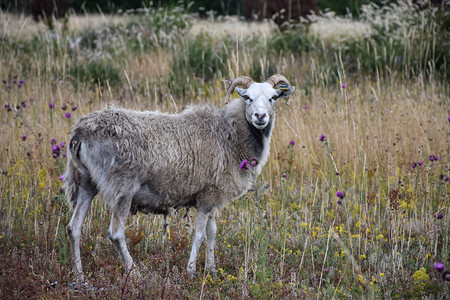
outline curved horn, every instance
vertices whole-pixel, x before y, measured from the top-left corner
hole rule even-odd
[[[229,87],[226,92],[225,98],[226,102],[230,102],[229,101],[233,92],[236,87],[240,85],[247,89],[254,81],[253,79],[247,76],[242,76],[235,78],[231,83]]]
[[[266,82],[272,85],[272,87],[274,87],[281,82],[282,82],[290,86],[290,84],[288,80],[283,75],[279,74],[274,74],[276,75],[273,75],[266,80]]]

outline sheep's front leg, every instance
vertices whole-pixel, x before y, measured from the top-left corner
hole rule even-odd
[[[209,217],[207,222],[206,229],[208,245],[207,259],[206,268],[211,270],[213,273],[217,272],[215,266],[214,254],[215,246],[215,241],[217,232],[217,228],[215,216],[214,211],[213,211]]]
[[[108,234],[111,241],[119,255],[120,258],[124,266],[126,272],[129,272],[133,266],[133,260],[127,248],[125,240],[125,231],[126,221],[128,216],[130,204],[131,199],[127,199],[123,197],[118,200],[118,201],[112,212],[112,216]]]
[[[187,272],[192,278],[196,270],[196,262],[199,249],[202,242],[204,238],[207,223],[212,212],[206,212],[198,208],[195,223],[195,229],[193,243],[191,252],[187,268]]]

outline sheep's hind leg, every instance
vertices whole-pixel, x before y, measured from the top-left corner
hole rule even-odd
[[[206,268],[211,270],[211,272],[215,273],[217,272],[215,264],[214,256],[215,242],[217,232],[217,228],[215,216],[214,211],[212,211],[208,219],[206,227],[207,240],[208,242],[207,259]]]
[[[199,249],[202,242],[204,238],[206,228],[209,217],[212,212],[206,212],[198,208],[197,213],[195,220],[195,227],[193,243],[191,252],[187,268],[187,273],[192,277],[194,276],[196,269],[196,262]]]
[[[131,198],[122,196],[118,201],[116,205],[112,211],[112,216],[108,234],[111,241],[119,255],[120,259],[124,266],[126,272],[129,272],[133,267],[133,260],[127,248],[125,240],[125,230],[126,222],[130,208],[131,202]]]
[[[86,216],[89,210],[92,200],[96,193],[95,189],[88,187],[82,186],[78,187],[77,203],[75,208],[70,222],[68,225],[67,230],[70,242],[71,255],[72,259],[73,271],[77,282],[78,281],[83,282],[84,278],[82,268],[80,253],[80,241],[82,226]]]

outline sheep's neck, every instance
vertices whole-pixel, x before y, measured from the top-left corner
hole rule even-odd
[[[269,151],[270,141],[273,125],[274,119],[263,129],[258,129],[251,124],[247,122],[247,129],[248,138],[250,142],[248,150],[250,153],[250,159],[255,158],[259,160],[259,161],[263,163],[266,161]]]

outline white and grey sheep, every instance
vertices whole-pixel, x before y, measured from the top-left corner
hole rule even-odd
[[[64,185],[69,205],[73,214],[68,227],[74,275],[79,279],[83,279],[80,251],[80,240],[82,225],[95,195],[99,194],[113,212],[108,233],[110,239],[118,252],[126,271],[133,269],[133,262],[126,245],[124,231],[128,214],[137,212],[166,214],[169,208],[195,207],[197,211],[192,249],[186,271],[192,276],[195,272],[198,251],[206,231],[208,244],[206,268],[215,270],[214,253],[216,230],[215,209],[223,207],[229,200],[237,198],[247,191],[251,183],[251,172],[240,168],[240,163],[246,159],[255,159],[259,162],[254,171],[259,174],[268,158],[271,135],[275,119],[275,105],[277,98],[287,98],[295,89],[284,76],[277,74],[262,83],[254,82],[250,77],[242,76],[233,80],[225,95],[228,101],[235,89],[241,99],[234,99],[222,109],[205,105],[191,107],[178,114],[170,114],[146,111],[142,112],[110,107],[86,115],[73,127],[69,147]],[[275,88],[280,83],[284,83],[284,88]]]

